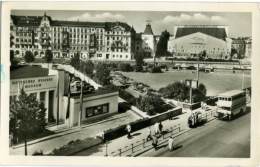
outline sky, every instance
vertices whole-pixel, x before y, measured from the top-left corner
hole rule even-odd
[[[166,30],[173,34],[174,30],[174,26],[179,25],[225,25],[229,27],[229,37],[240,37],[251,36],[252,30],[252,22],[251,13],[247,13],[223,12],[180,12],[171,11],[173,12],[157,11],[94,11],[75,11],[49,10],[45,11],[37,10],[15,10],[10,13],[15,15],[38,16],[43,16],[44,12],[54,20],[61,20],[84,21],[92,21],[96,22],[111,21],[119,21],[128,23],[131,27],[132,25],[137,32],[143,32],[148,20],[150,21],[154,34],[159,35],[162,31]]]

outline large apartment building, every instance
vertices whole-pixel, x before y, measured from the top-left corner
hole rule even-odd
[[[26,51],[30,49],[36,57],[43,57],[47,49],[52,50],[55,58],[70,58],[77,53],[80,53],[81,58],[85,59],[114,60],[130,60],[134,56],[135,42],[135,32],[134,28],[125,23],[119,22],[91,22],[71,21],[51,20],[53,19],[45,14],[42,16],[21,16],[11,15],[10,32],[10,47],[14,52],[16,56],[24,57]]]

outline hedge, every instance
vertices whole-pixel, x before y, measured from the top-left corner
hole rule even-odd
[[[154,123],[166,120],[167,119],[180,115],[182,113],[182,109],[180,107],[179,109],[168,112],[164,114],[159,115],[151,118],[146,118],[138,120],[135,121],[130,123],[132,132],[134,132],[152,125],[154,125]],[[116,127],[117,128],[111,129],[104,131],[104,140],[112,140],[119,137],[123,136],[127,134],[126,129],[127,124]]]

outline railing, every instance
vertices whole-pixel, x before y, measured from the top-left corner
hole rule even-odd
[[[109,144],[105,143],[106,151],[105,156],[132,156],[137,153],[141,151],[147,150],[153,148],[152,144],[152,140],[147,141],[147,138],[142,138],[125,146],[113,151],[109,153],[107,151],[108,145]],[[185,129],[181,129],[181,128],[180,124],[178,124],[165,130],[158,139],[158,145],[165,143],[170,136],[174,137],[181,136]],[[211,109],[211,110],[205,112],[202,116],[202,118],[205,118],[206,122],[208,122],[214,119],[215,119],[215,114],[216,110]]]
[[[203,119],[204,117],[207,122],[215,118],[215,114],[217,110],[218,109],[212,109],[208,111],[204,111],[207,112],[203,115],[202,116]]]
[[[130,156],[139,151],[146,149],[148,149],[152,148],[152,140],[147,141],[147,139],[145,138],[138,140],[117,150],[112,152],[108,155],[105,156]],[[158,145],[159,145],[164,142],[171,136],[176,136],[181,132],[185,130],[181,130],[180,125],[180,124],[174,126],[169,129],[166,129],[161,135],[158,139]]]

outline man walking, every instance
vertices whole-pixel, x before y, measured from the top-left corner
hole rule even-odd
[[[131,127],[129,123],[126,128],[127,132],[127,137],[130,138],[131,136]]]
[[[162,134],[163,126],[161,122],[160,122],[158,126],[159,130],[159,133]]]
[[[156,136],[159,132],[159,123],[157,121],[154,125],[155,133]]]
[[[152,139],[154,139],[152,141],[152,145],[155,150],[157,150],[158,140],[157,136],[155,134]]]

